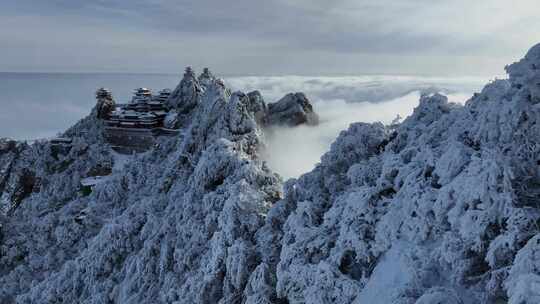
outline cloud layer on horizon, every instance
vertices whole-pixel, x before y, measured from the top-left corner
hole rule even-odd
[[[259,89],[267,102],[275,102],[289,92],[305,92],[310,100],[316,102],[343,101],[348,103],[369,102],[375,103],[395,99],[416,91],[421,92],[441,92],[447,94],[465,93],[470,94],[482,87],[490,79],[482,77],[431,77],[375,75],[369,76],[335,76],[331,77],[319,76],[269,76],[228,77],[224,80],[233,90],[250,91]]]
[[[101,74],[0,74],[0,89],[3,93],[0,102],[3,110],[0,115],[0,137],[10,137],[20,139],[30,139],[53,136],[67,128],[81,118],[88,114],[95,103],[94,92],[97,87],[110,87],[117,102],[126,102],[131,96],[132,88],[144,86],[156,90],[167,87],[174,88],[180,80],[179,75]],[[487,79],[481,78],[467,78],[380,76],[339,77],[305,76],[251,77],[226,77],[225,81],[232,89],[245,91],[260,90],[267,102],[275,102],[289,92],[305,92],[310,100],[317,105],[333,105],[368,102],[382,102],[398,98],[413,92],[438,90],[449,94],[462,94],[462,101],[466,100],[472,93],[480,89]]]

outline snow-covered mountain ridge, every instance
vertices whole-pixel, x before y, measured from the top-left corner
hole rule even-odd
[[[44,141],[31,146],[10,142],[0,143],[0,189],[4,201],[17,193],[17,207],[1,217],[0,278],[0,303],[432,303],[540,303],[540,45],[536,46],[520,61],[507,67],[509,80],[494,80],[462,106],[450,103],[440,94],[424,95],[414,113],[399,125],[355,123],[341,133],[313,171],[285,183],[267,168],[259,156],[264,146],[264,131],[257,119],[250,94],[230,93],[218,79],[201,83],[194,79],[179,85],[174,102],[182,118],[183,136],[159,139],[155,150],[136,156],[119,169],[115,165],[115,155],[104,145],[95,111],[64,134],[74,139],[70,151],[57,151]],[[79,191],[80,178],[104,172],[112,172],[107,182],[97,184],[88,196]]]

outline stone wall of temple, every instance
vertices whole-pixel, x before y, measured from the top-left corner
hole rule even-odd
[[[116,146],[120,146],[128,148],[132,148],[134,150],[139,150],[143,151],[148,149],[152,147],[155,142],[155,138],[152,130],[148,129],[122,128],[106,128],[104,134],[106,139],[111,145]]]

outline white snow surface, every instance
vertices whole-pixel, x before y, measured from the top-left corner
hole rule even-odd
[[[84,186],[94,186],[100,183],[105,182],[106,182],[107,178],[107,176],[92,176],[94,177],[89,177],[81,179],[81,185]]]
[[[122,164],[122,170],[113,170],[107,182],[97,184],[87,197],[79,192],[80,179],[117,167],[117,160],[103,141],[95,112],[62,135],[74,139],[72,150],[55,153],[47,142],[1,147],[1,190],[9,205],[2,206],[0,257],[0,303],[404,303],[410,304],[539,303],[540,294],[540,199],[540,99],[537,81],[540,77],[540,45],[536,46],[519,62],[508,66],[509,79],[493,81],[463,105],[451,103],[442,94],[423,95],[413,113],[400,124],[354,123],[337,137],[314,170],[285,183],[262,162],[260,152],[265,142],[264,130],[257,124],[246,94],[229,92],[220,82],[209,80],[201,90],[196,78],[188,74],[171,104],[177,106],[184,122],[183,136],[160,139],[153,151],[134,156]]]

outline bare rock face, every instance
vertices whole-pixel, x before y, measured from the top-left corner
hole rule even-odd
[[[249,101],[250,108],[249,109],[253,114],[254,112],[255,119],[258,124],[263,125],[268,112],[268,109],[262,95],[259,91],[252,91],[247,94]]]
[[[281,126],[293,127],[304,124],[310,125],[314,125],[318,124],[318,116],[313,110],[312,104],[310,102],[303,93],[292,93],[288,94],[275,103],[266,104],[262,94],[258,91],[252,91],[247,94],[249,101],[249,109],[254,115],[257,123],[264,127]]]
[[[103,99],[102,101],[101,99],[97,106],[98,108],[97,114],[98,116],[97,117],[101,119],[105,119],[109,118],[110,113],[115,110],[115,104],[113,100]]]
[[[19,143],[13,140],[2,138],[0,141],[0,195],[1,193],[0,202],[0,214],[5,214],[15,205],[19,203],[27,196],[28,192],[32,192],[33,187],[23,187],[24,180],[22,172],[23,168],[21,168],[21,174],[15,177],[12,173],[16,170],[15,168],[18,160],[23,150],[27,148],[27,145],[23,143]]]
[[[110,91],[109,90],[104,88],[101,88],[97,90],[96,95],[97,102],[96,106],[97,114],[97,118],[101,119],[105,119],[109,118],[111,112],[115,110],[115,102]]]
[[[318,124],[318,116],[314,111],[311,103],[303,93],[289,93],[277,102],[268,104],[268,110],[265,122],[268,125],[296,126],[302,124],[314,125]]]

